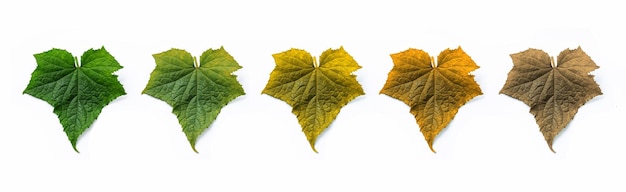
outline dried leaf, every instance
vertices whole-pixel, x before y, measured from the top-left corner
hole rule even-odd
[[[510,96],[524,102],[530,107],[530,111],[535,117],[537,123],[547,142],[550,149],[554,152],[552,145],[555,137],[573,118],[581,106],[594,97],[602,94],[599,86],[589,73],[598,68],[599,68],[583,50],[579,47],[573,50],[568,49],[561,52],[557,58],[557,63],[546,53],[537,49],[529,49],[525,51],[511,55],[514,65],[509,74],[506,82],[500,93]]]
[[[417,49],[409,49],[403,52],[390,55],[395,65],[389,73],[387,81],[380,93],[387,95],[402,101],[411,107],[410,112],[414,115],[419,126],[431,150],[434,152],[433,145],[435,138],[449,123],[457,113],[459,108],[474,97],[482,94],[480,87],[469,73],[479,68],[471,58],[460,47],[454,50],[447,49],[441,52],[437,59],[439,65],[434,63],[434,59],[425,52]]]

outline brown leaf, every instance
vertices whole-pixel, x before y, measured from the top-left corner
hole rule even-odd
[[[579,47],[573,50],[568,49],[561,52],[557,58],[557,63],[546,53],[537,49],[529,49],[525,51],[511,55],[514,64],[513,69],[509,72],[507,80],[500,93],[510,96],[524,102],[530,107],[530,111],[535,117],[537,123],[547,142],[550,149],[554,152],[552,145],[555,137],[573,118],[581,106],[594,97],[602,94],[599,86],[589,73],[598,68],[599,68],[583,50]]]
[[[459,108],[474,97],[482,94],[480,87],[473,79],[474,76],[469,73],[479,68],[473,60],[460,48],[452,50],[448,49],[441,52],[437,58],[438,66],[434,61],[426,52],[416,49],[409,49],[403,52],[390,55],[395,65],[389,73],[387,81],[380,93],[385,94],[402,101],[411,107],[410,112],[414,115],[419,126],[431,150],[435,152],[432,146],[435,138],[449,123],[457,113]]]

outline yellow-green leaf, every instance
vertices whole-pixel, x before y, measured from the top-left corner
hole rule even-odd
[[[507,80],[500,93],[510,96],[523,102],[530,107],[530,111],[534,116],[547,143],[550,149],[554,152],[552,147],[553,141],[556,136],[573,118],[581,106],[594,97],[602,94],[599,86],[589,73],[598,68],[599,68],[583,50],[579,47],[573,50],[568,49],[561,52],[557,58],[556,64],[546,52],[536,49],[529,49],[525,51],[511,55],[514,66],[509,73]]]
[[[303,50],[297,49],[291,49],[287,51],[273,55],[276,63],[276,66],[270,75],[270,79],[262,92],[263,93],[284,101],[293,107],[292,113],[296,115],[301,126],[313,150],[317,152],[314,146],[317,138],[331,123],[339,113],[341,108],[355,98],[364,94],[363,89],[352,73],[361,67],[342,47],[335,50],[329,49],[323,52],[320,57],[319,66],[315,57]]]
[[[387,95],[402,101],[410,107],[410,112],[414,115],[419,126],[431,150],[435,152],[432,146],[437,135],[446,127],[456,114],[459,108],[474,97],[482,94],[480,87],[469,73],[479,68],[471,58],[460,48],[452,50],[447,49],[440,53],[437,59],[437,64],[426,52],[416,49],[409,49],[405,51],[391,55],[394,65],[392,69],[389,73],[387,81],[380,93]]]
[[[245,94],[242,87],[232,73],[241,68],[241,67],[227,51],[222,46],[218,49],[208,49],[201,56],[198,64],[196,58],[186,51],[178,49],[171,49],[167,51],[153,55],[156,65],[150,76],[150,80],[143,91],[143,93],[166,102],[173,107],[172,112],[176,115],[183,130],[193,150],[197,152],[195,145],[197,139],[213,122],[217,117],[223,107],[236,98]]]

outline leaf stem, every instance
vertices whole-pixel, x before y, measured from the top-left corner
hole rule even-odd
[[[315,56],[313,56],[313,65],[315,68],[319,67],[318,61],[317,60]]]
[[[196,56],[194,56],[193,59],[194,63],[194,67],[197,68],[199,68],[199,64],[198,64]]]
[[[550,58],[551,66],[552,68],[556,68],[557,66],[557,65],[554,61],[554,59],[552,55]]]
[[[80,64],[76,56],[74,56],[74,64],[76,68],[79,68],[80,66]]]
[[[431,56],[430,59],[431,63],[431,67],[434,68],[438,67],[437,66],[436,60],[434,60],[434,56]]]

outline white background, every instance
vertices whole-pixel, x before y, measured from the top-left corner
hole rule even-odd
[[[512,2],[496,1],[427,1],[410,3],[399,1],[269,1],[194,1],[4,1],[0,3],[1,106],[0,135],[0,191],[369,191],[626,191],[626,132],[623,124],[626,94],[624,84],[625,7],[618,1],[574,1],[552,2],[537,0]],[[205,49],[223,47],[244,67],[235,73],[247,93],[225,107],[211,127],[197,141],[198,154],[192,151],[170,107],[166,103],[141,93],[155,64],[151,55],[173,48],[185,49],[198,57]],[[327,49],[343,46],[363,68],[355,72],[366,93],[347,105],[317,142],[318,154],[311,150],[290,107],[286,103],[261,93],[275,64],[271,55],[292,48],[304,49],[317,56]],[[484,94],[467,103],[435,141],[436,154],[430,151],[408,107],[399,101],[379,93],[393,64],[389,54],[400,52],[412,47],[425,50],[435,57],[442,49],[462,47],[481,68],[474,72]],[[117,73],[127,93],[104,108],[97,121],[80,138],[77,146],[81,153],[74,152],[55,114],[47,103],[22,93],[36,65],[33,55],[54,48],[65,49],[78,56],[88,49],[104,47],[125,67]],[[593,73],[604,94],[587,103],[554,142],[555,154],[549,150],[528,107],[521,102],[499,93],[512,66],[509,55],[531,48],[541,49],[554,56],[565,49],[580,47],[601,67]]]

